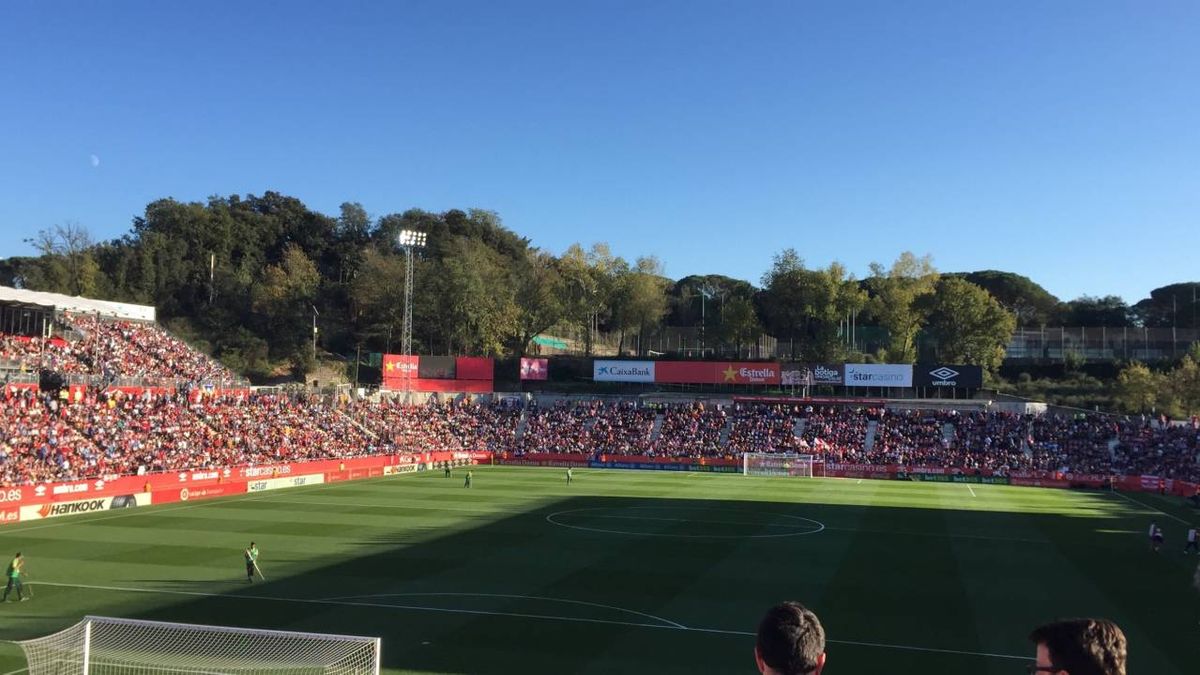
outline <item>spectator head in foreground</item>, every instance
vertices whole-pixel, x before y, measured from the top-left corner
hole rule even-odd
[[[825,648],[825,632],[817,616],[798,602],[790,601],[771,607],[758,625],[755,649],[755,657],[759,672],[765,675],[818,675],[824,667],[826,659]]]
[[[1028,637],[1036,646],[1036,664],[1030,667],[1030,673],[1060,675],[1126,675],[1127,642],[1123,631],[1111,621],[1100,619],[1071,619],[1054,622],[1038,627]]]

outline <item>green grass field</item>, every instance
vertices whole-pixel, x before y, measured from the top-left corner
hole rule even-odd
[[[781,599],[798,599],[817,611],[828,632],[829,673],[1021,673],[1032,648],[1024,638],[1035,624],[1061,616],[1096,615],[1116,619],[1130,638],[1130,673],[1158,675],[1195,672],[1200,658],[1200,598],[1190,586],[1198,556],[1181,555],[1184,520],[1197,520],[1176,499],[977,485],[819,479],[748,478],[735,475],[578,470],[570,487],[559,469],[480,467],[470,490],[439,472],[297,489],[6,527],[0,533],[3,555],[24,551],[35,599],[0,607],[0,639],[17,640],[55,632],[88,614],[381,636],[387,672],[512,673],[753,673],[753,631],[764,609]],[[254,538],[268,582],[245,583],[240,552]],[[23,670],[24,662],[15,644],[0,645],[0,674]],[[1144,534],[1151,519],[1165,527],[1168,551],[1150,553]]]

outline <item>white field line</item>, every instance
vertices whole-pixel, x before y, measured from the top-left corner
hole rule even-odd
[[[28,668],[21,668],[21,669],[10,671],[9,672],[2,674],[5,675],[18,675],[18,674],[27,672]]]
[[[972,497],[976,497],[977,496],[972,486],[968,485],[966,486]]]
[[[754,637],[754,632],[694,627],[682,627],[670,624],[633,622],[577,617],[436,607],[342,600],[292,598],[238,593],[225,594],[221,593],[78,584],[38,581],[39,585],[59,587],[134,593],[166,594],[183,596],[221,598],[350,607],[358,607],[486,616],[498,616],[581,623],[611,625],[677,631]],[[859,641],[827,639],[827,643],[910,651],[984,657],[1027,661],[1032,660],[1025,656]]]
[[[907,531],[868,529],[830,526],[826,525],[824,529],[833,531],[896,535],[901,536],[917,536],[1019,543],[1046,544],[1053,543],[1046,540],[1037,539],[1006,537],[993,537],[978,535],[927,532],[921,531]],[[687,522],[705,524],[744,525],[763,525],[769,527],[794,527],[794,525],[775,523],[737,523],[725,521],[693,520],[694,519],[609,515],[585,515],[585,518],[620,519],[674,522]],[[571,527],[554,521],[550,521],[554,524],[567,527]],[[620,533],[615,530],[600,530],[604,532]]]
[[[681,629],[687,629],[684,625],[661,617],[621,607],[583,601],[537,596],[510,594],[447,592],[423,592],[419,593],[398,593],[343,596],[325,598],[325,600],[354,600],[366,598],[411,597],[477,597],[534,600],[592,607],[610,610],[651,619]]]
[[[857,480],[856,485],[860,485],[862,483],[862,479],[861,478]]]
[[[944,538],[1017,543],[1042,544],[1053,544],[1050,540],[1009,537],[995,537],[989,536],[919,531],[908,531],[854,528],[844,527],[826,526],[825,530],[845,532],[858,532],[874,534],[920,537]]]
[[[1192,523],[1184,519],[1161,510],[1151,505],[1118,491],[1110,491],[1114,494],[1149,510],[1172,519],[1182,524],[1191,526]]]
[[[141,515],[152,515],[173,512],[206,506],[255,501],[269,500],[279,503],[306,503],[304,502],[290,502],[273,498],[286,492],[281,490],[274,494],[270,493],[251,496],[247,493],[219,497],[203,501],[184,504],[179,502],[174,506],[168,505],[150,506],[131,509],[123,509],[124,513],[113,515],[83,519],[71,518],[61,518],[51,523],[29,527],[14,526],[0,528],[0,536],[8,535],[20,535],[21,533],[69,525],[84,525],[89,523]],[[326,489],[340,487],[351,481],[339,481],[301,488],[306,494]],[[307,502],[312,503],[329,504],[333,502]],[[389,478],[400,478],[404,475],[388,477]]]

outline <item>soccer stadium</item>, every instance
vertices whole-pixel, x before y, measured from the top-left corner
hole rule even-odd
[[[0,675],[887,674],[1195,675],[1200,669],[1200,149],[1200,4],[713,1],[398,0],[164,3],[12,0],[0,11],[0,127],[0,548],[5,574],[0,610]]]
[[[123,623],[88,657],[118,672],[362,672],[556,672],[568,661],[585,672],[738,671],[752,650],[757,616],[780,597],[800,597],[818,609],[828,635],[828,658],[852,672],[1010,672],[1027,662],[1021,630],[1066,608],[1120,618],[1145,672],[1187,672],[1193,631],[1189,559],[1179,553],[1183,532],[1196,518],[1184,501],[1198,490],[1197,427],[1094,414],[1048,412],[1041,406],[981,400],[878,398],[903,386],[868,387],[875,397],[784,394],[783,380],[914,373],[914,367],[594,359],[595,379],[720,384],[727,372],[750,373],[744,392],[611,395],[536,393],[430,394],[418,356],[384,355],[382,387],[370,394],[256,388],[153,323],[155,308],[6,289],[0,316],[24,315],[40,336],[5,333],[0,358],[12,366],[3,396],[5,541],[29,557],[20,623],[6,623],[5,671],[50,672],[85,654],[80,622],[91,616],[282,631],[232,646],[205,634]],[[364,636],[380,640],[313,652],[296,633]],[[1169,551],[1149,556],[1143,536],[1151,522],[1171,533]],[[491,360],[463,356],[455,376],[491,374]],[[262,554],[245,578],[241,556],[252,540]],[[970,378],[970,366],[937,366],[938,377]],[[526,377],[543,375],[525,360]]]

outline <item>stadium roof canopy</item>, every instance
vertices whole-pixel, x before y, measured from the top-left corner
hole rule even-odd
[[[154,321],[156,316],[155,307],[119,302],[98,300],[61,294],[32,291],[4,286],[0,286],[0,304],[10,304],[39,307],[52,310],[144,321]]]

